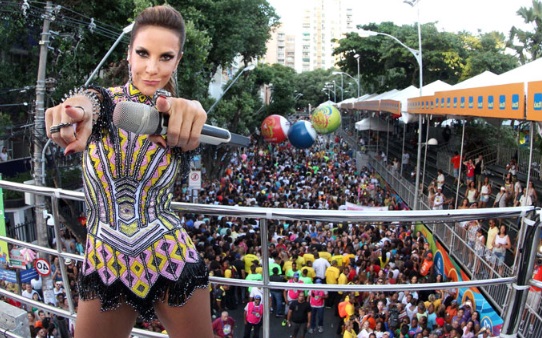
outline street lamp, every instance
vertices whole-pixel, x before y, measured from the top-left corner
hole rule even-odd
[[[422,145],[425,146],[425,151],[423,168],[422,185],[421,183],[422,189],[422,194],[425,181],[425,176],[426,166],[427,156],[428,146],[434,146],[438,145],[438,140],[434,138],[430,138],[432,139],[428,139],[425,144],[424,142]]]
[[[322,91],[326,93],[328,97],[328,101],[330,101],[330,89],[326,87],[325,87],[321,89],[323,90]]]
[[[360,55],[356,53],[354,56],[354,57],[357,61],[357,76],[358,92],[357,96],[359,99],[360,95]]]
[[[209,109],[206,114],[210,114],[212,111],[221,100],[226,93],[232,86],[240,77],[241,75],[247,71],[249,71],[253,70],[256,66],[252,64],[242,69],[237,75],[230,83],[226,89],[225,89],[221,95],[213,104]]]
[[[367,37],[379,35],[386,36],[394,40],[409,51],[415,58],[419,67],[419,96],[421,97],[423,93],[422,91],[423,83],[423,72],[422,49],[421,30],[419,16],[419,5],[418,8],[418,20],[417,24],[418,28],[418,50],[409,47],[394,36],[385,33],[363,30],[358,30],[358,34],[362,37]],[[419,180],[419,170],[421,162],[422,134],[422,120],[421,115],[418,115],[418,140],[417,159],[415,183],[413,210],[418,210]],[[406,2],[413,6],[415,2]],[[358,66],[359,64],[359,58],[358,60]]]
[[[331,90],[331,86],[333,86],[334,100],[335,103],[336,101],[336,85],[335,81],[331,82],[327,82],[325,83],[325,87],[329,89],[330,90]]]
[[[345,72],[335,71],[331,73],[334,75],[341,75],[341,88],[344,88],[343,81],[343,75],[347,75],[349,77],[353,80],[354,80],[357,86],[358,98],[360,95],[360,84],[358,80],[357,80],[349,74]],[[343,98],[340,99],[343,100]],[[359,61],[358,62],[359,64]],[[359,75],[359,72],[358,73]],[[359,76],[358,77],[359,79]]]
[[[21,106],[27,106],[29,105],[28,102],[24,102],[22,103],[6,104],[0,104],[0,107],[4,107]]]

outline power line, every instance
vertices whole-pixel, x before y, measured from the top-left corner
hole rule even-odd
[[[59,25],[65,28],[76,30],[74,33],[81,33],[81,31],[114,40],[120,35],[122,29],[95,20],[95,19],[58,4],[54,9],[51,20],[53,25]],[[13,19],[13,14],[19,14],[24,20],[35,19],[40,21],[43,19],[45,2],[33,1],[32,2],[24,1],[23,6],[16,2],[11,2],[3,3],[0,9],[0,13],[12,14],[6,19]]]

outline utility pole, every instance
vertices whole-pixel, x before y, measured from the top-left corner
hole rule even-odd
[[[42,169],[42,158],[43,142],[45,138],[45,115],[46,85],[45,81],[46,77],[46,67],[50,32],[49,34],[50,23],[53,19],[53,6],[51,1],[47,1],[46,5],[42,32],[40,43],[40,51],[36,90],[36,101],[34,119],[34,134],[33,132],[34,146],[33,164],[34,172],[34,184],[37,186],[43,186],[45,174]],[[37,241],[39,246],[48,247],[48,231],[44,213],[47,211],[44,196],[35,194],[35,216],[37,235]],[[42,276],[42,286],[44,295],[44,299],[46,303],[52,298],[54,300],[53,283],[50,273],[48,276]]]

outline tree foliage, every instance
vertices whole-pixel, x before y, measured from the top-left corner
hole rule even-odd
[[[362,38],[356,33],[347,34],[345,38],[339,40],[339,46],[333,54],[341,56],[341,60],[336,64],[340,69],[354,76],[357,72],[357,61],[354,56],[360,54],[360,73],[362,93],[379,93],[395,89],[401,89],[413,85],[419,87],[419,65],[412,52],[418,52],[418,29],[416,25],[408,25],[398,26],[390,22],[384,22],[379,24],[373,23],[359,26],[361,29],[388,34],[395,37],[411,49],[410,51],[391,38],[384,35]],[[517,59],[505,53],[504,35],[494,32],[475,36],[466,32],[457,33],[439,32],[434,23],[421,24],[422,48],[423,86],[438,80],[446,82],[452,85],[458,82],[488,70],[498,74],[511,69],[517,65]]]
[[[522,7],[516,12],[523,19],[525,23],[530,24],[533,29],[532,31],[523,30],[513,26],[510,31],[508,47],[513,48],[516,52],[522,64],[535,60],[542,56],[542,2],[537,0],[532,0],[532,8]]]

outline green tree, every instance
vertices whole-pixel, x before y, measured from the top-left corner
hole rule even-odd
[[[524,64],[537,59],[542,55],[542,2],[537,0],[532,0],[532,8],[522,7],[516,12],[523,19],[525,23],[530,24],[534,29],[534,31],[530,31],[522,30],[514,26],[511,28],[508,43],[508,47],[513,48],[516,52],[521,63]]]
[[[505,54],[504,37],[496,32],[474,36],[465,32],[459,33],[439,32],[433,22],[421,25],[422,42],[423,84],[426,85],[439,79],[452,85],[460,81],[478,74],[486,70],[490,70],[496,73],[501,73],[512,68],[516,65],[515,58]],[[357,61],[354,57],[355,53],[360,55],[360,72],[362,92],[367,93],[379,93],[395,89],[401,89],[413,85],[419,87],[419,65],[411,52],[389,37],[381,35],[362,39],[357,33],[351,33],[339,41],[339,46],[333,53],[342,57],[337,66],[342,70],[351,74],[357,74]],[[418,51],[418,31],[416,25],[409,25],[397,26],[389,22],[384,22],[379,24],[373,23],[361,26],[362,29],[388,34],[393,36],[414,50]]]
[[[519,61],[516,57],[505,53],[506,43],[504,34],[497,32],[484,33],[478,37],[473,36],[467,33],[462,34],[464,46],[469,52],[460,80],[463,81],[487,70],[497,74],[501,74],[518,66]]]
[[[336,81],[340,78],[332,75],[332,70],[317,69],[317,70],[302,73],[297,75],[295,82],[295,87],[296,91],[304,94],[298,101],[298,106],[306,108],[310,105],[313,108],[328,100],[327,93],[322,90],[327,82]],[[350,86],[352,93],[356,93],[353,96],[357,95],[357,86],[355,85]],[[340,91],[337,87],[337,98],[340,98]],[[345,87],[349,86],[345,75]],[[337,84],[341,84],[339,80]],[[346,94],[345,98],[349,97]]]
[[[229,67],[237,56],[241,55],[245,65],[259,57],[265,55],[265,43],[270,37],[270,30],[278,25],[278,17],[273,7],[265,0],[177,0],[168,3],[181,10],[186,20],[192,21],[197,29],[206,31],[211,40],[211,49],[206,63],[210,74],[214,75],[220,67],[225,68]]]

